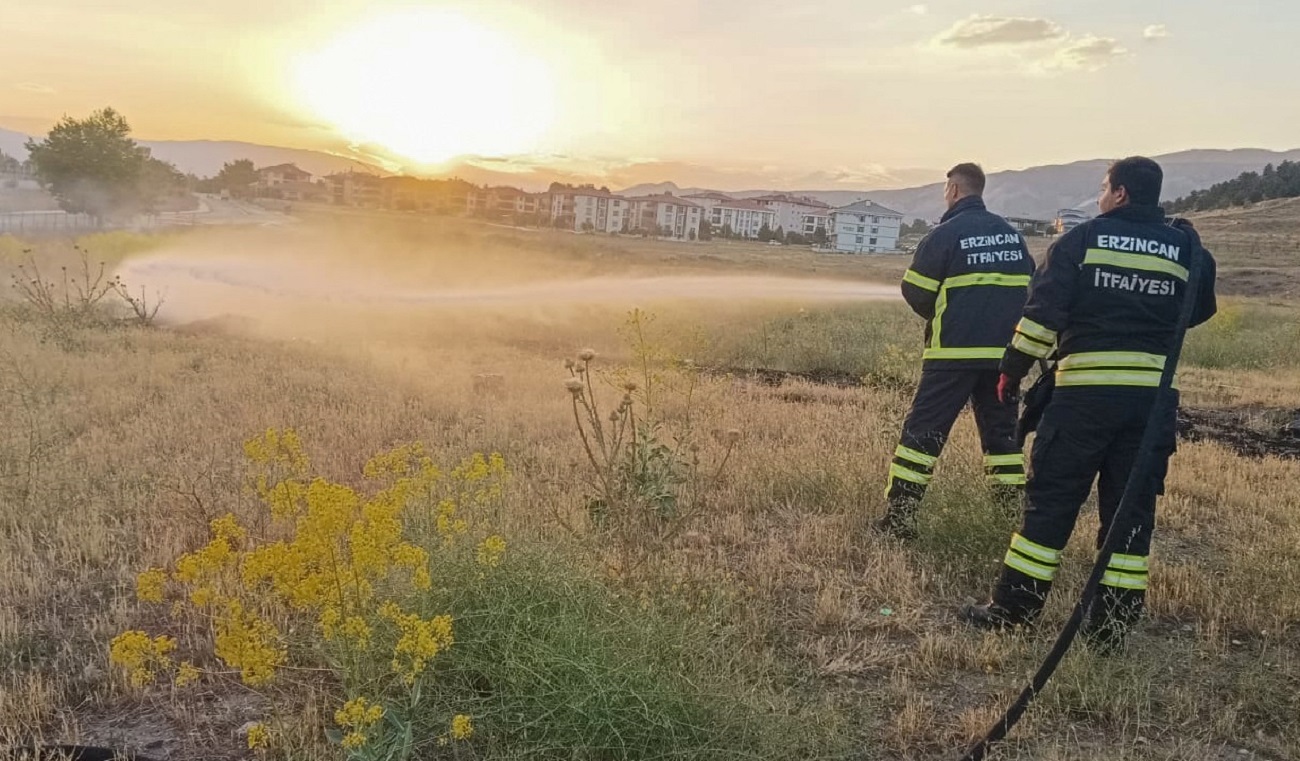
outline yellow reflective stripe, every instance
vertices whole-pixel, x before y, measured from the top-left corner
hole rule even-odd
[[[906,282],[928,291],[933,292],[937,292],[940,287],[940,281],[925,276],[909,268],[902,279]]]
[[[1102,367],[1137,368],[1162,371],[1166,362],[1166,356],[1140,352],[1104,351],[1076,353],[1062,358],[1058,364],[1058,369],[1063,371],[1068,370]]]
[[[945,280],[944,287],[950,288],[976,286],[1028,287],[1031,279],[1030,275],[1018,275],[999,273],[971,273],[963,275],[951,277]]]
[[[926,349],[923,353],[923,359],[1000,359],[1004,354],[1004,348],[998,347],[970,347],[968,348],[936,348]]]
[[[1052,582],[1057,570],[1054,566],[1040,564],[1013,552],[1008,551],[1004,559],[1005,565],[1038,580]]]
[[[1028,480],[1025,473],[993,473],[986,476],[989,482],[1007,485],[1026,485]]]
[[[1053,564],[1060,563],[1061,551],[1030,541],[1019,534],[1014,533],[1010,545],[1012,549],[1046,563]]]
[[[922,485],[928,485],[932,479],[931,475],[917,472],[896,464],[891,464],[889,473],[892,477]]]
[[[947,288],[941,286],[936,303],[935,314],[932,321],[931,340],[931,345],[927,350],[937,350],[942,347],[941,336],[942,322],[942,318],[947,306]]]
[[[1111,370],[1076,370],[1068,372],[1058,371],[1055,384],[1059,387],[1072,386],[1105,385],[1158,388],[1161,378],[1161,372]],[[1176,381],[1172,387],[1178,388]]]
[[[1049,329],[1034,321],[1026,317],[1022,317],[1016,327],[1017,331],[1024,334],[1029,337],[1045,343],[1051,344],[1055,342],[1057,337],[1057,332]]]
[[[1020,333],[1016,333],[1013,337],[1011,343],[1011,347],[1029,356],[1041,359],[1048,357],[1052,351],[1052,346],[1043,344]]]
[[[1168,274],[1175,276],[1184,281],[1188,281],[1189,275],[1188,269],[1175,262],[1153,255],[1126,253],[1103,249],[1089,249],[1085,255],[1083,265],[1106,265],[1138,270]]]
[[[1108,568],[1123,571],[1139,571],[1146,572],[1149,568],[1149,561],[1147,556],[1128,555],[1115,553],[1108,564]]]
[[[929,468],[933,468],[937,462],[937,457],[929,455],[901,445],[895,450],[895,456],[908,460],[916,464]]]
[[[1106,571],[1102,578],[1101,583],[1108,586],[1118,588],[1136,590],[1144,590],[1148,588],[1148,577],[1144,574],[1138,575],[1125,573],[1116,571]]]
[[[984,464],[987,466],[1011,466],[1016,465],[1023,466],[1025,461],[1023,453],[1014,453],[1016,454],[988,455],[984,455]]]

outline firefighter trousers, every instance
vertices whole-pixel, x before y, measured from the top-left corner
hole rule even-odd
[[[1016,437],[1018,403],[999,403],[997,396],[998,370],[924,370],[913,403],[905,420],[900,441],[891,463],[886,493],[889,503],[888,519],[899,520],[909,518],[923,497],[933,477],[934,468],[956,420],[967,403],[971,404],[982,444],[986,477],[1004,499],[1016,500],[1025,483],[1025,461]]]
[[[1095,544],[1099,550],[1120,506],[1151,411],[1156,389],[1106,386],[1058,388],[1044,413],[1032,446],[1022,526],[1012,537],[993,595],[994,609],[1010,624],[1032,623],[1042,609],[1060,565],[1062,553],[1074,529],[1080,509],[1097,481],[1100,528]],[[1124,524],[1116,527],[1123,539],[1106,569],[1096,603],[1085,622],[1085,633],[1099,640],[1121,639],[1142,612],[1148,581],[1148,560],[1155,522],[1157,496],[1162,493],[1169,458],[1176,448],[1176,403],[1155,424],[1160,426],[1152,471],[1135,488]]]

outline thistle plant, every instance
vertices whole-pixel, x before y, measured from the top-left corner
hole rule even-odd
[[[668,541],[705,507],[710,491],[715,488],[740,439],[739,430],[728,431],[723,440],[724,449],[714,465],[705,467],[692,426],[692,412],[699,380],[693,363],[669,359],[648,340],[645,328],[654,317],[635,309],[627,321],[634,354],[633,367],[615,370],[599,384],[595,377],[596,351],[586,348],[564,363],[569,375],[564,384],[571,398],[573,419],[590,472],[593,494],[587,501],[588,516],[598,529],[613,529],[621,537],[632,567],[650,551]],[[683,412],[674,420],[661,413],[657,406],[669,391],[677,391]],[[616,402],[602,402],[598,388],[614,388]]]

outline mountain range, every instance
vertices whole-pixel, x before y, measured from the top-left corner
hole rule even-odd
[[[1051,219],[1060,208],[1076,208],[1095,214],[1099,184],[1109,162],[1103,158],[990,173],[984,198],[990,209],[1004,215]],[[202,177],[215,175],[225,162],[247,157],[259,166],[294,162],[301,168],[317,176],[352,170],[388,176],[391,172],[359,159],[311,150],[276,147],[229,141],[140,141],[155,157],[174,164],[179,170]],[[623,187],[619,192],[630,195],[670,192],[678,196],[718,189],[740,199],[783,191],[810,196],[836,207],[867,198],[911,217],[935,221],[944,213],[942,170],[929,174],[938,181],[914,187],[879,189],[864,186],[862,190],[773,188],[734,191],[723,188],[681,187],[672,182],[644,183]],[[1155,156],[1165,170],[1164,199],[1171,200],[1191,192],[1285,160],[1300,161],[1300,150],[1282,152],[1258,149],[1192,150]],[[512,185],[529,190],[543,190],[551,181],[613,184],[608,175],[584,175],[581,171],[549,169],[544,165],[519,164],[499,161],[495,164],[462,163],[446,173],[475,183]],[[26,134],[0,129],[0,152],[20,158],[26,157]],[[904,176],[915,181],[926,174],[910,169]],[[661,170],[669,174],[675,165],[664,164]],[[495,170],[492,166],[507,167],[508,171]],[[640,174],[645,174],[648,167],[639,167]]]
[[[1051,220],[1059,209],[1076,208],[1094,215],[1097,211],[1096,201],[1103,175],[1111,161],[1107,159],[1091,159],[1060,165],[1052,165],[989,173],[984,197],[989,208],[1000,214]],[[1193,150],[1154,156],[1164,169],[1163,198],[1171,201],[1190,192],[1237,176],[1246,171],[1261,171],[1266,164],[1300,160],[1300,149],[1282,152],[1257,149]],[[843,206],[866,198],[908,216],[936,222],[944,212],[943,181],[912,188],[856,191],[788,191],[798,195],[807,195],[834,206]],[[708,188],[679,188],[670,182],[634,186],[621,192],[628,195],[671,192],[677,196],[712,190]],[[781,191],[770,189],[726,192],[736,198],[749,198]]]

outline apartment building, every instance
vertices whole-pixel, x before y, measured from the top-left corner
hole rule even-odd
[[[581,232],[593,232],[616,233],[624,231],[628,225],[630,204],[628,200],[613,194],[606,188],[597,188],[592,185],[574,186],[552,184],[549,193],[549,216],[557,228]]]
[[[757,239],[764,227],[773,232],[777,229],[777,215],[775,211],[752,200],[733,200],[719,203],[712,208],[710,221],[715,235],[726,234],[727,231],[742,238]]]
[[[902,214],[868,200],[863,200],[847,206],[834,209],[830,217],[829,240],[835,250],[847,253],[882,253],[896,250],[903,218]]]
[[[684,198],[667,193],[625,199],[628,205],[627,222],[624,227],[624,231],[667,237],[682,240],[696,240],[699,236],[700,225],[704,220],[702,207]]]
[[[780,193],[763,196],[753,199],[757,204],[774,212],[776,216],[772,229],[784,233],[796,233],[804,235],[813,235],[819,226],[824,230],[828,225],[831,206],[810,197]]]

